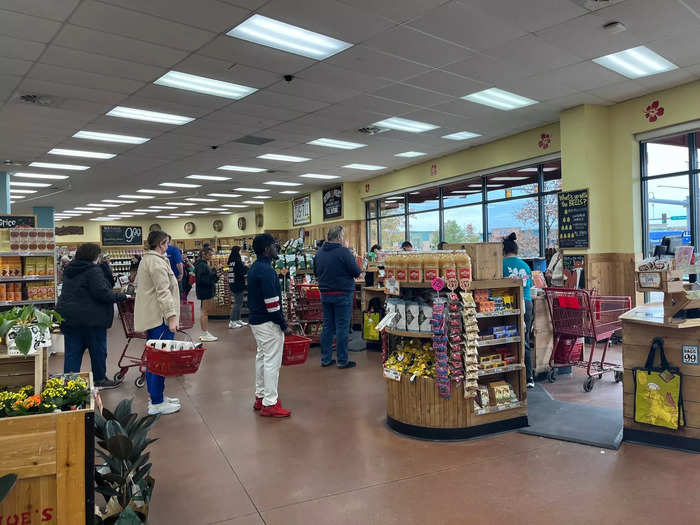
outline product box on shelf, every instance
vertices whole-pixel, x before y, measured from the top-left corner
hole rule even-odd
[[[407,331],[420,331],[420,322],[421,306],[417,303],[407,303],[406,308],[406,315]]]
[[[464,244],[464,248],[471,258],[472,274],[474,280],[494,280],[502,278],[503,261],[502,250],[502,243],[470,243]]]

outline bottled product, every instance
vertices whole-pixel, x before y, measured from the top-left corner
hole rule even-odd
[[[402,282],[408,282],[408,256],[404,255],[399,255],[401,256],[397,256],[397,261],[395,269],[395,277],[397,281]]]
[[[471,279],[471,260],[469,256],[466,252],[459,252],[455,254],[455,260],[457,271],[457,278],[461,281],[465,280],[470,281]]]
[[[423,281],[423,262],[424,254],[415,254],[408,257],[408,264],[407,268],[408,274],[408,281],[411,282],[418,283]]]
[[[428,253],[424,255],[423,262],[423,268],[424,280],[429,283],[440,275],[439,258],[438,254],[434,253]]]
[[[384,265],[385,271],[385,276],[387,279],[395,277],[396,263],[396,255],[387,255],[385,259]]]
[[[451,253],[445,253],[440,256],[440,273],[443,278],[448,279],[456,279],[457,275],[454,255]]]

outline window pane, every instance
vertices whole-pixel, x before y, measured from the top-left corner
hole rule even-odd
[[[478,178],[469,180],[462,181],[443,187],[443,207],[459,206],[467,204],[477,203],[482,201],[482,178]]]
[[[537,167],[529,167],[516,170],[490,175],[487,180],[487,199],[492,200],[516,197],[538,193],[538,180]]]
[[[380,205],[380,216],[390,216],[405,213],[405,200],[403,195],[398,195],[396,196],[388,197],[379,201]]]
[[[378,225],[376,220],[368,221],[369,225],[368,232],[369,230],[369,236],[367,246],[369,251],[373,245],[378,244]]]
[[[690,244],[689,197],[689,176],[684,176],[650,179],[647,183],[648,209],[648,220],[650,255],[653,253],[654,247],[659,244],[664,236],[683,237],[682,244]]]
[[[366,209],[366,217],[369,218],[376,218],[377,216],[377,203],[376,199],[371,201],[367,202]]]
[[[409,239],[415,250],[426,250],[435,249],[439,242],[439,211],[428,212],[409,215]]]
[[[520,250],[518,254],[522,257],[534,257],[539,256],[539,227],[538,198],[529,198],[488,204],[489,238],[490,242],[499,242],[513,231],[517,236],[517,242]]]
[[[444,229],[445,241],[449,243],[472,242],[483,242],[483,228],[482,205],[476,205],[450,209],[444,211]]]
[[[680,135],[675,137],[670,137],[654,140],[646,143],[647,151],[647,175],[650,176],[670,173],[687,171],[689,167],[688,135]]]
[[[544,191],[557,191],[561,190],[561,161],[557,160],[543,165]]]
[[[543,195],[542,197],[544,204],[544,223],[540,226],[545,228],[545,232],[546,248],[554,248],[558,246],[558,193]]]
[[[403,243],[405,239],[405,220],[404,216],[399,216],[397,217],[393,217],[380,219],[381,239],[381,245],[384,250],[396,250],[400,248],[401,243]]]
[[[439,192],[437,187],[410,192],[407,196],[409,212],[435,210],[439,208]]]

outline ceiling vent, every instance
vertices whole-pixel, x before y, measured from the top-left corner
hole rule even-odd
[[[267,138],[248,135],[236,139],[232,142],[253,145],[261,145],[266,144],[275,140]]]
[[[54,103],[54,99],[51,96],[38,94],[24,94],[19,97],[22,102],[29,104],[44,106],[50,106]]]
[[[621,2],[624,0],[571,0],[576,4],[590,11],[596,11],[613,5]]]
[[[381,133],[388,131],[388,129],[386,128],[382,128],[375,126],[366,126],[368,127],[363,127],[356,130],[360,133],[368,135],[373,135]]]

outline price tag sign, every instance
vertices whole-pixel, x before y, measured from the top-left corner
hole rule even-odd
[[[696,366],[700,364],[699,355],[699,347],[696,345],[682,345],[682,363],[685,365],[696,365]]]
[[[447,279],[446,285],[449,290],[452,291],[456,290],[459,286],[459,281],[455,278],[449,278],[451,279]]]
[[[470,280],[466,279],[460,279],[459,283],[459,287],[463,290],[465,291],[469,290],[470,286]]]
[[[639,273],[639,280],[641,287],[648,288],[656,288],[660,287],[661,283],[661,277],[660,273],[654,272],[650,273]]]
[[[433,279],[431,284],[433,289],[438,292],[444,289],[445,287],[445,281],[441,278],[437,278]]]
[[[383,374],[385,378],[396,381],[401,381],[401,372],[385,368],[383,370]]]

